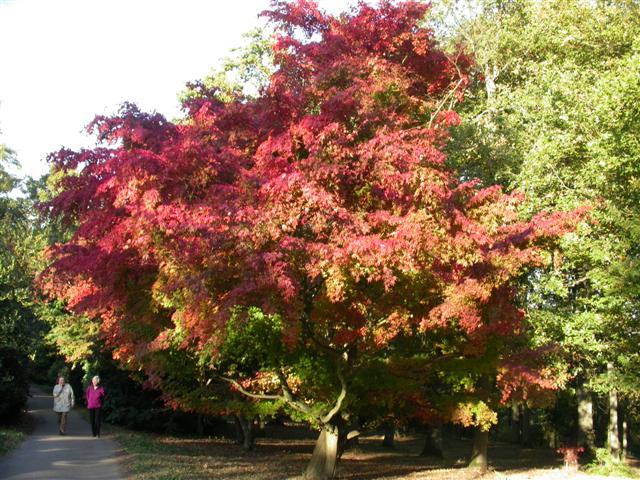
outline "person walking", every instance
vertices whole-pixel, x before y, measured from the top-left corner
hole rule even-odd
[[[56,384],[53,389],[53,410],[58,414],[58,427],[60,435],[65,435],[66,433],[67,416],[69,411],[73,408],[75,401],[73,390],[71,386],[65,383],[65,379],[63,376],[59,376]]]
[[[92,378],[92,383],[87,387],[86,394],[87,406],[89,411],[93,437],[100,437],[100,431],[102,416],[102,408],[105,395],[105,392],[103,387],[99,385],[100,379],[98,375],[97,375]]]

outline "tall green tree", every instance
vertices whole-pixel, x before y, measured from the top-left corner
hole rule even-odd
[[[640,126],[640,11],[637,1],[590,2],[577,0],[464,1],[442,2],[443,22],[456,42],[464,42],[476,61],[476,82],[465,107],[462,124],[449,147],[449,160],[464,176],[479,177],[488,183],[497,182],[526,193],[525,209],[530,212],[572,208],[581,204],[591,205],[594,222],[566,239],[562,249],[554,253],[555,270],[532,274],[526,303],[540,343],[554,342],[563,346],[578,389],[634,397],[639,387],[635,361],[638,357],[639,334],[638,299],[640,204],[640,144],[637,133]],[[589,393],[580,397],[588,402]]]
[[[33,212],[28,199],[16,197],[15,190],[20,184],[19,179],[9,172],[8,168],[16,168],[18,164],[11,150],[0,144],[0,420],[12,417],[20,410],[26,401],[28,390],[30,360],[35,354],[41,343],[42,326],[33,310],[32,283],[34,272],[33,258],[37,255],[37,243],[31,221]]]

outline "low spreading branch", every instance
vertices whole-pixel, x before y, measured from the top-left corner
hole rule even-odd
[[[223,380],[231,384],[242,394],[251,398],[262,400],[275,400],[286,401],[285,397],[279,395],[261,394],[256,394],[248,391],[240,384],[235,380],[230,378],[224,377],[219,377]]]
[[[285,374],[281,371],[278,372],[278,377],[280,381],[282,390],[285,401],[292,407],[300,412],[308,415],[311,414],[311,410],[309,406],[304,403],[300,401],[295,399],[293,393],[290,388],[286,379]]]

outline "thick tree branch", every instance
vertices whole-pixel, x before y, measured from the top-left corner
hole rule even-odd
[[[286,401],[285,397],[279,395],[257,394],[252,393],[243,388],[237,381],[226,377],[219,377],[223,380],[231,384],[242,394],[251,398],[263,400],[279,400]]]
[[[277,375],[280,381],[284,399],[291,406],[295,409],[303,413],[308,415],[312,413],[310,407],[303,402],[295,399],[286,379],[286,377],[282,371],[279,371]]]
[[[334,406],[325,416],[321,418],[322,422],[325,424],[329,423],[334,416],[338,413],[346,396],[347,392],[347,387],[346,382],[342,373],[340,366],[337,366],[337,374],[341,384],[341,391],[338,397]]]

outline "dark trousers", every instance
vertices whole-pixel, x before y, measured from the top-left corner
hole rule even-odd
[[[67,417],[68,412],[57,412],[58,418],[58,424],[59,432],[61,433],[65,433],[66,429]]]
[[[91,408],[89,409],[91,428],[92,426],[92,433],[94,437],[100,436],[101,416],[101,408]]]

